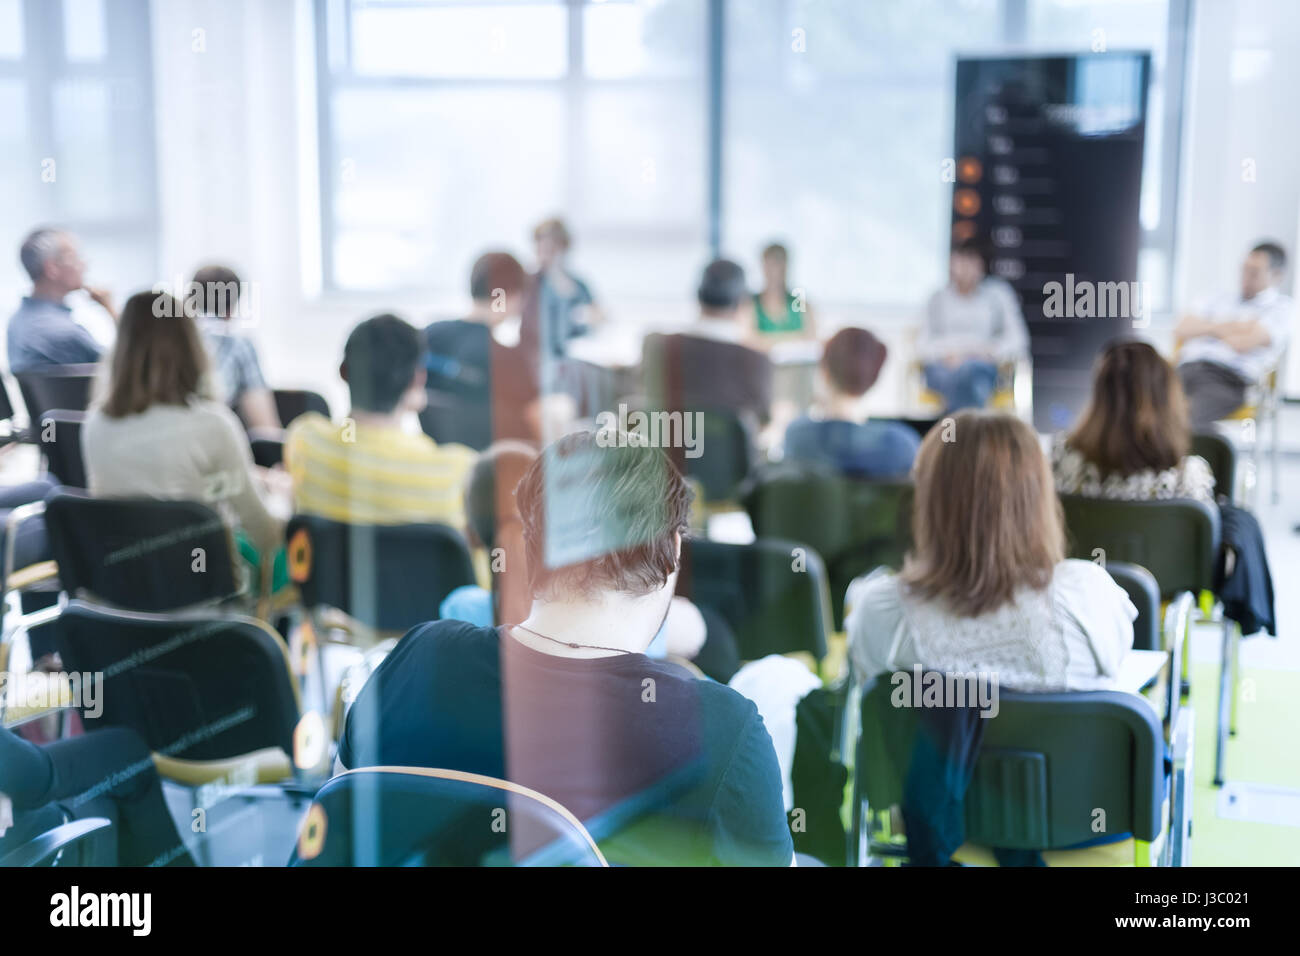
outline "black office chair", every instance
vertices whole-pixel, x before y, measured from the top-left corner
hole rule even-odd
[[[329,418],[331,413],[328,403],[324,397],[317,392],[305,390],[274,389],[273,395],[279,419],[282,427],[287,428],[294,419],[308,412],[315,412]]]
[[[294,515],[286,529],[290,574],[300,589],[304,606],[312,612],[332,607],[376,631],[404,631],[417,624],[438,619],[441,602],[457,587],[476,583],[471,556],[461,533],[441,524],[417,524],[385,526],[345,524],[314,516]]]
[[[0,858],[0,868],[17,867],[75,867],[89,865],[88,855],[95,836],[113,827],[111,821],[102,817],[89,817],[82,819],[69,820],[34,837]]]
[[[51,624],[64,666],[70,671],[103,675],[96,701],[80,703],[81,718],[88,731],[98,727],[123,726],[138,732],[154,753],[154,762],[163,777],[191,787],[244,774],[248,783],[273,783],[291,779],[295,765],[305,769],[325,762],[324,739],[300,740],[295,752],[295,733],[301,718],[301,705],[283,639],[259,620],[216,612],[197,613],[184,618],[110,609],[73,600]]]
[[[63,486],[68,488],[85,489],[88,484],[81,444],[81,432],[86,412],[63,409],[53,409],[44,413],[40,421],[34,424],[33,431],[39,438],[41,452],[45,459],[47,472]]]
[[[972,718],[982,722],[983,737],[964,802],[965,842],[952,857],[957,862],[992,863],[991,849],[1038,851],[1049,865],[1155,865],[1152,844],[1163,836],[1166,840],[1159,862],[1185,866],[1189,855],[1190,805],[1186,798],[1191,774],[1191,749],[1178,749],[1170,803],[1181,816],[1165,815],[1164,738],[1159,719],[1148,703],[1132,694],[1119,692],[1023,693],[999,688],[996,716]],[[850,863],[863,866],[869,857],[907,858],[907,843],[889,831],[889,809],[901,805],[908,774],[918,753],[943,752],[949,742],[934,738],[932,727],[919,737],[920,707],[894,706],[895,679],[883,675],[862,687],[858,731],[852,743],[856,754]],[[1125,841],[1083,848],[1077,845],[1095,840],[1100,833],[1132,835]],[[1181,736],[1190,741],[1192,711],[1184,710]],[[1103,831],[1096,830],[1099,809],[1105,813]]]
[[[535,791],[500,779],[452,770],[405,767],[380,767],[351,770],[332,779],[319,791],[304,820],[289,866],[608,866],[606,860],[583,824],[559,803]]]
[[[1232,442],[1218,432],[1199,432],[1192,435],[1190,453],[1202,458],[1209,464],[1215,480],[1215,493],[1226,497],[1231,501],[1235,496],[1236,460],[1236,450]]]
[[[45,501],[45,524],[62,587],[69,595],[122,608],[148,612],[166,612],[194,606],[216,604],[236,597],[243,592],[235,570],[231,533],[219,515],[210,507],[196,502],[147,499],[103,499],[58,492]]]
[[[47,411],[54,409],[61,409],[85,412],[89,406],[96,366],[92,364],[77,364],[73,365],[50,366],[37,370],[15,374],[33,431]]]
[[[833,470],[805,463],[789,462],[760,471],[743,499],[756,535],[805,542],[819,553],[827,565],[835,630],[843,629],[845,593],[852,580],[881,566],[898,569],[910,544],[913,487],[909,482],[869,481],[850,479]]]
[[[741,660],[754,660],[767,655],[806,651],[819,663],[826,655],[831,616],[825,566],[813,548],[791,541],[761,539],[748,546],[693,539],[684,541],[677,593],[720,614],[729,624],[735,636]]]

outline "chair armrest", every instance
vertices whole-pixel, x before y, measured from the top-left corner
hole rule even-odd
[[[1170,654],[1170,671],[1167,690],[1165,718],[1168,722],[1171,738],[1177,726],[1181,708],[1181,686],[1184,657],[1187,651],[1186,639],[1195,605],[1195,599],[1189,590],[1177,595],[1166,607],[1162,631],[1162,645]]]
[[[91,817],[65,823],[37,836],[0,859],[0,867],[32,867],[60,853],[65,849],[112,825],[110,820],[100,817]]]
[[[0,604],[9,589],[9,579],[14,572],[14,568],[17,532],[20,525],[25,521],[36,516],[44,514],[45,508],[45,501],[37,501],[18,506],[11,511],[6,521],[6,536],[3,568],[4,582],[4,593],[0,593]]]
[[[1190,848],[1192,817],[1192,806],[1193,756],[1195,749],[1195,711],[1190,708],[1180,710],[1171,737],[1170,749],[1173,767],[1171,780],[1170,819],[1169,831],[1167,835],[1167,859],[1170,866],[1190,866]]]

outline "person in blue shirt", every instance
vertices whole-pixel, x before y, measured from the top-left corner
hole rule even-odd
[[[909,472],[920,443],[916,432],[902,423],[870,420],[861,410],[862,398],[876,381],[887,354],[886,346],[867,330],[859,328],[845,328],[836,333],[825,345],[820,367],[818,404],[813,413],[800,417],[788,426],[783,443],[786,460],[806,461],[829,465],[853,477],[866,478],[903,477]]]
[[[90,364],[99,361],[103,348],[88,331],[73,319],[70,307],[65,304],[66,296],[82,289],[116,321],[117,317],[108,292],[85,285],[85,264],[72,235],[54,228],[40,228],[28,234],[20,249],[20,259],[33,284],[32,291],[9,320],[7,331],[7,353],[11,372],[17,374],[51,365]]]

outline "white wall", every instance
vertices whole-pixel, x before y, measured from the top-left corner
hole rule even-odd
[[[1241,256],[1260,238],[1275,238],[1286,247],[1293,261],[1287,289],[1295,289],[1296,260],[1300,253],[1300,179],[1297,175],[1297,160],[1300,156],[1300,114],[1294,101],[1300,86],[1300,4],[1290,0],[1198,0],[1195,10],[1188,85],[1189,111],[1185,114],[1176,281],[1178,302],[1183,305],[1236,286]],[[1291,350],[1291,391],[1300,387],[1300,350]]]

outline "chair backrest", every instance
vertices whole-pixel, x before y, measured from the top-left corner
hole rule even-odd
[[[909,546],[913,487],[909,482],[865,481],[848,478],[835,471],[802,463],[787,463],[762,471],[745,496],[744,503],[756,535],[805,542],[820,554],[827,566],[835,629],[842,628],[844,596],[850,581],[882,565],[898,569]]]
[[[1188,499],[1133,501],[1111,500],[1074,495],[1061,495],[1070,555],[1081,559],[1129,562],[1143,566],[1154,575],[1165,598],[1186,590],[1196,592],[1213,588],[1220,538],[1220,516],[1216,506]]]
[[[92,364],[72,365],[53,366],[15,374],[30,421],[34,428],[46,412],[52,409],[64,409],[83,412],[88,409],[96,366]]]
[[[75,867],[94,865],[92,849],[97,837],[112,829],[112,821],[102,817],[89,817],[69,821],[39,834],[0,858],[0,868],[55,866]]]
[[[15,410],[10,397],[7,386],[1,376],[0,378],[0,421],[11,421],[15,416]]]
[[[826,570],[820,557],[812,547],[787,540],[763,539],[743,546],[707,540],[684,540],[677,593],[720,614],[733,629],[741,660],[754,660],[767,655],[804,651],[820,661],[825,655],[830,624],[830,609]]]
[[[272,392],[281,426],[287,428],[294,419],[308,412],[316,412],[329,419],[331,413],[328,403],[324,397],[316,392],[308,390],[291,390],[277,389]]]
[[[216,613],[178,617],[109,609],[72,600],[54,622],[53,634],[65,667],[72,672],[102,674],[95,701],[83,697],[78,706],[86,728],[121,726],[135,730],[152,750],[179,760],[222,760],[275,746],[293,754],[293,734],[301,713],[284,641],[264,624],[248,618]]]
[[[86,412],[63,409],[53,409],[43,413],[40,421],[33,423],[33,434],[39,436],[41,451],[45,458],[48,472],[64,487],[84,489],[88,486],[81,444],[81,431]]]
[[[1106,569],[1112,577],[1125,591],[1136,608],[1139,616],[1133,622],[1134,639],[1133,648],[1140,650],[1161,650],[1161,598],[1157,581],[1151,573],[1141,566],[1125,562],[1112,561],[1106,564]]]
[[[1220,494],[1232,499],[1234,494],[1236,467],[1236,451],[1231,441],[1218,432],[1199,432],[1192,435],[1190,452],[1204,459],[1209,465],[1215,479],[1215,493]]]
[[[377,767],[348,771],[328,781],[317,794],[304,820],[290,866],[507,866],[554,865],[603,866],[608,864],[583,824],[560,804],[535,791],[503,780],[454,770],[401,767]]]
[[[103,499],[58,492],[46,500],[45,523],[51,551],[58,567],[61,584],[68,594],[139,611],[161,612],[224,600],[238,594],[230,532],[217,512],[198,502],[145,499]]]
[[[984,736],[964,804],[966,841],[1004,849],[1047,850],[1070,847],[1096,838],[1097,809],[1104,811],[1104,833],[1130,832],[1139,840],[1153,841],[1162,830],[1164,744],[1160,720],[1151,706],[1138,695],[1111,691],[1024,693],[998,688],[995,716],[985,718]],[[865,799],[874,810],[900,804],[919,719],[917,706],[894,706],[891,675],[883,675],[865,686],[861,702],[861,726],[856,756],[855,801]]]
[[[290,575],[300,588],[305,607],[332,607],[377,630],[402,630],[439,617],[439,607],[447,595],[457,587],[476,583],[470,552],[460,532],[438,523],[383,526],[346,524],[315,516],[295,515],[287,528]]]

